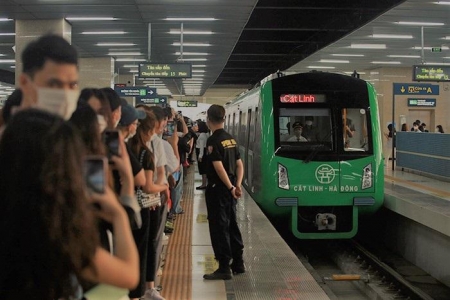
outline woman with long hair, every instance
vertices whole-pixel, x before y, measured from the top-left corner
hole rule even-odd
[[[104,194],[88,193],[84,183],[81,166],[83,162],[84,148],[76,130],[60,117],[36,109],[28,109],[18,112],[11,120],[4,132],[0,144],[0,197],[3,206],[0,212],[0,234],[1,238],[0,257],[0,299],[37,299],[41,300],[68,299],[80,299],[81,295],[79,280],[86,280],[114,285],[126,288],[133,288],[138,282],[138,256],[132,238],[126,214],[112,191],[106,186]],[[112,223],[118,246],[114,257],[100,247],[95,225],[96,216]],[[116,165],[123,165],[122,158],[115,158]]]
[[[153,153],[147,145],[155,132],[156,118],[152,112],[146,112],[146,117],[142,120],[136,130],[136,134],[128,141],[128,143],[133,153],[140,161],[144,170],[146,180],[144,185],[141,187],[143,192],[151,194],[159,193],[167,190],[168,185],[154,183],[154,177],[155,167]],[[140,282],[137,288],[130,292],[129,297],[133,299],[139,299],[144,293],[149,294],[160,294],[152,287],[146,293],[146,278],[148,259],[155,260],[156,258],[152,257],[148,257],[149,240],[156,234],[157,228],[151,224],[151,213],[149,208],[141,208],[142,227],[139,229],[133,230],[133,235],[138,249],[140,260]]]

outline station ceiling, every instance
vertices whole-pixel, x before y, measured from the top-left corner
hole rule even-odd
[[[51,19],[66,18],[72,25],[72,43],[78,50],[81,57],[102,57],[110,55],[116,58],[115,72],[122,75],[136,72],[139,61],[166,62],[182,61],[192,63],[194,76],[190,79],[153,80],[142,84],[156,85],[160,94],[202,95],[212,87],[235,86],[250,87],[268,75],[279,70],[303,70],[313,66],[327,66],[331,68],[343,68],[341,63],[318,63],[322,59],[329,59],[334,54],[352,54],[348,48],[352,43],[368,43],[374,41],[373,34],[403,33],[414,35],[412,40],[395,39],[383,40],[379,43],[396,45],[393,54],[414,52],[407,47],[420,46],[420,27],[400,26],[394,22],[412,20],[432,21],[442,17],[448,22],[450,6],[436,5],[436,1],[410,0],[380,0],[376,1],[362,0],[306,0],[300,1],[288,0],[78,0],[0,0],[0,20],[4,18],[12,20],[0,22],[0,59],[14,59],[14,35],[1,35],[15,32],[13,19]],[[373,64],[372,55],[386,56],[391,53],[362,48],[359,52],[366,56],[341,58],[349,61],[347,70],[355,70],[380,67],[384,64]],[[425,29],[426,37],[437,39],[431,46],[442,45],[443,33]],[[0,77],[10,72],[13,64],[0,63]],[[110,20],[76,20],[81,17],[95,17],[114,18]],[[183,20],[170,18],[209,18],[209,20]],[[101,46],[105,43],[124,43],[127,45]],[[378,17],[388,11],[389,17],[384,21]],[[181,27],[183,31],[183,52],[181,53]],[[105,32],[102,34],[89,34],[89,32]],[[448,31],[448,24],[440,29]]]

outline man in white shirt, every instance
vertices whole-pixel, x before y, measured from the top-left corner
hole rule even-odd
[[[288,142],[307,142],[307,140],[306,138],[302,136],[303,126],[303,124],[299,122],[295,122],[292,126],[293,128],[294,136],[290,137],[287,141]]]

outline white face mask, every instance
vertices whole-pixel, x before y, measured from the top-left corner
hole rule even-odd
[[[79,90],[56,89],[50,88],[37,88],[37,102],[35,107],[46,111],[50,113],[58,115],[67,120],[69,119],[76,108],[78,99],[80,92]]]
[[[107,123],[103,115],[97,115],[98,124],[99,124],[100,133],[102,133],[107,127]]]
[[[305,124],[309,126],[310,126],[314,123],[311,121],[306,121]]]

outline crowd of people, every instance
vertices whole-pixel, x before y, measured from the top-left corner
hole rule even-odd
[[[195,160],[191,153],[195,152],[203,182],[197,189],[213,188],[207,177],[216,180],[214,187],[218,187],[224,169],[235,177],[226,179],[222,184],[227,189],[225,198],[241,196],[242,166],[237,149],[228,149],[225,153],[208,150],[209,125],[218,129],[223,128],[224,113],[218,117],[213,104],[211,122],[193,122],[169,107],[139,105],[135,108],[109,87],[78,89],[78,58],[75,48],[61,37],[54,35],[46,35],[30,43],[22,53],[23,70],[19,77],[19,87],[7,100],[3,109],[0,131],[0,197],[3,206],[0,212],[0,299],[82,299],[84,292],[96,284],[101,283],[129,289],[130,299],[163,299],[155,285],[159,257],[157,250],[161,237],[158,233],[162,222],[166,233],[173,232],[175,218],[184,212],[181,201],[186,170]],[[241,240],[237,254],[226,253],[226,257],[234,260],[233,269],[244,273]],[[236,163],[230,162],[216,170],[217,161],[227,157],[231,150]],[[213,245],[227,243],[212,234]],[[88,175],[90,163],[96,162],[95,173]],[[213,233],[220,233],[223,228],[210,224]],[[209,274],[205,279],[228,279]],[[235,216],[226,215],[236,224]],[[205,161],[210,154],[212,162]],[[221,264],[221,272],[226,268]],[[238,235],[234,227],[233,234]]]

